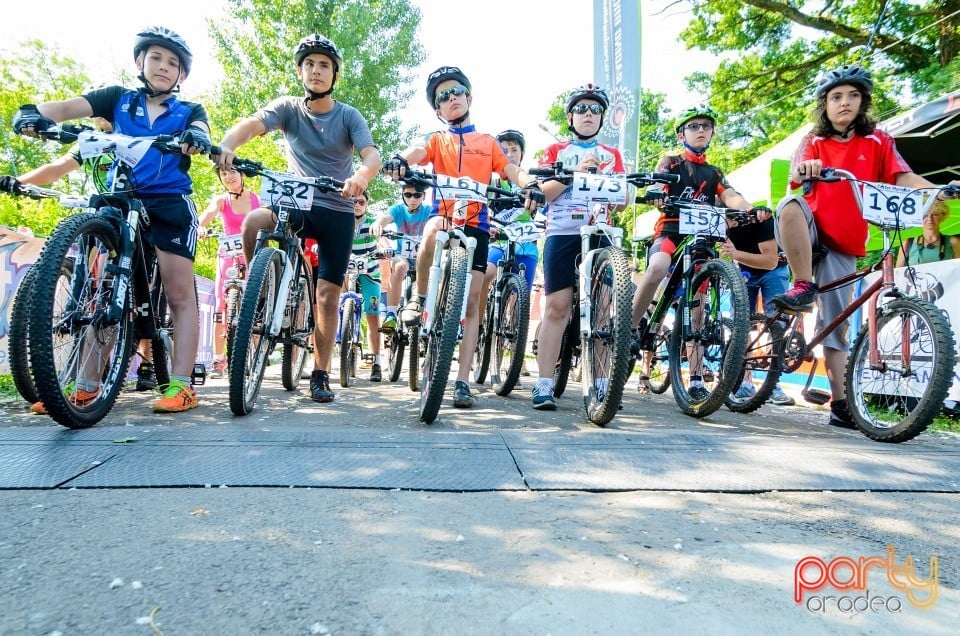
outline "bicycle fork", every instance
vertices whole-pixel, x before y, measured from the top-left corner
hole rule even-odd
[[[286,253],[278,250],[281,256],[281,263],[282,273],[278,288],[277,294],[274,304],[274,311],[269,331],[270,337],[276,337],[282,328],[285,317],[289,318],[286,311],[287,303],[287,298],[294,274],[291,262]]]
[[[437,299],[442,272],[450,267],[449,251],[446,247],[451,239],[451,234],[442,230],[437,232],[433,261],[429,271],[427,296],[424,311],[423,330],[420,337],[428,335],[431,331],[436,314]],[[472,262],[476,247],[476,238],[460,236],[459,239],[467,249],[467,262],[469,267]],[[466,309],[469,296],[469,268],[468,270],[468,279],[464,289],[460,316],[459,320],[461,327],[465,320]]]

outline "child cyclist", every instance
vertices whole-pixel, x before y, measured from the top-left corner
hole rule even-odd
[[[371,178],[377,174],[381,161],[365,119],[356,109],[331,98],[343,60],[334,43],[321,35],[311,34],[300,40],[293,52],[297,75],[305,90],[305,97],[280,97],[229,129],[220,144],[221,154],[216,157],[219,166],[230,166],[238,148],[255,137],[279,129],[285,137],[289,169],[296,174],[307,177],[326,175],[346,182],[341,193],[315,193],[311,210],[290,210],[289,221],[299,236],[317,240],[318,251],[317,290],[318,319],[315,331],[314,367],[310,381],[311,399],[323,403],[332,402],[335,396],[329,385],[329,374],[337,324],[338,300],[348,263],[354,231],[353,200],[363,195]],[[258,208],[246,216],[242,229],[245,258],[251,262],[258,232],[275,228],[277,221],[274,208]],[[353,170],[354,151],[360,154],[362,164]]]
[[[382,326],[384,331],[393,331],[397,325],[397,313],[403,280],[411,266],[416,267],[415,253],[431,211],[431,207],[424,203],[425,190],[421,185],[404,184],[402,191],[402,202],[393,206],[384,213],[370,229],[371,233],[377,237],[381,236],[386,227],[392,224],[397,227],[397,232],[405,235],[405,239],[398,239],[396,247],[398,254],[389,260],[389,285],[387,289],[386,314]],[[406,255],[408,251],[414,252],[411,256]],[[412,250],[406,249],[409,244]]]
[[[549,181],[543,184],[544,195],[549,203],[547,209],[546,238],[543,251],[543,265],[545,300],[538,343],[537,362],[539,377],[533,389],[532,407],[539,410],[556,410],[553,375],[560,352],[562,337],[570,316],[574,288],[577,284],[577,262],[580,251],[580,227],[589,221],[590,210],[572,199],[572,187]],[[567,98],[565,108],[568,127],[576,138],[549,146],[539,161],[542,166],[550,166],[560,161],[565,168],[583,172],[596,171],[604,174],[624,172],[622,157],[617,149],[598,143],[597,138],[601,130],[605,113],[610,103],[605,90],[593,84],[586,84],[571,91]]]
[[[829,183],[818,182],[806,194],[789,196],[780,202],[776,214],[776,237],[786,255],[795,279],[792,289],[772,300],[779,306],[794,310],[805,310],[816,300],[818,326],[828,324],[848,305],[852,290],[848,285],[820,295],[815,280],[830,281],[856,271],[856,257],[865,255],[867,224],[860,213],[849,184],[845,182]],[[866,181],[880,181],[913,188],[932,188],[936,186],[913,172],[898,152],[892,138],[876,127],[877,123],[869,113],[874,85],[871,74],[861,66],[845,65],[822,74],[815,87],[814,127],[796,152],[790,171],[791,187],[799,187],[804,179],[819,176],[824,167],[843,169]],[[829,424],[846,428],[855,428],[844,389],[844,373],[848,356],[846,329],[841,325],[822,342],[832,397]],[[812,262],[813,246],[823,253],[815,269]]]
[[[454,177],[465,176],[483,184],[488,184],[494,171],[518,185],[529,185],[536,182],[517,166],[510,163],[495,137],[477,132],[470,120],[469,110],[472,103],[471,83],[458,67],[444,66],[431,73],[427,79],[426,96],[438,118],[449,126],[448,130],[432,133],[422,145],[409,147],[399,155],[386,162],[385,167],[395,181],[400,181],[410,164],[419,165],[432,164],[436,173]],[[467,211],[465,233],[477,241],[473,263],[459,358],[460,362],[454,393],[454,407],[469,408],[476,402],[467,382],[472,356],[478,336],[480,295],[487,262],[489,230],[487,205],[471,201]],[[454,202],[437,196],[434,201],[430,219],[426,225],[417,258],[417,298],[404,308],[400,317],[407,324],[418,324],[425,301],[430,266],[432,262],[437,231],[448,227],[454,211]],[[540,193],[528,189],[530,206]]]
[[[175,94],[191,70],[192,56],[186,42],[176,33],[163,27],[150,27],[137,34],[132,51],[143,87],[136,90],[115,86],[96,89],[78,97],[56,102],[21,106],[13,119],[14,132],[31,136],[53,123],[84,117],[102,117],[111,123],[115,132],[135,137],[150,137],[160,134],[179,134],[182,151],[187,155],[210,151],[210,139],[206,113],[202,105],[178,100]],[[190,383],[198,347],[199,317],[193,270],[197,233],[197,213],[191,198],[192,183],[187,171],[190,162],[162,158],[159,150],[151,149],[133,170],[138,196],[144,205],[151,223],[142,227],[143,237],[154,245],[173,319],[175,345],[171,381],[153,407],[155,412],[179,412],[198,407],[198,398]],[[79,405],[94,398],[100,389],[99,385],[79,379],[74,386],[72,399]]]
[[[199,217],[200,236],[206,236],[206,227],[217,217],[221,219],[225,236],[235,236],[241,233],[242,223],[247,214],[260,206],[258,194],[245,188],[243,175],[231,167],[217,167],[217,174],[226,191],[212,198],[207,208]],[[222,377],[226,367],[225,346],[227,325],[224,323],[226,312],[224,285],[228,278],[227,270],[239,260],[241,264],[245,263],[240,256],[236,258],[218,255],[218,265],[215,284],[216,312],[219,317],[215,326],[214,342],[213,377]]]
[[[369,195],[365,192],[354,200],[354,213],[355,225],[350,267],[358,270],[357,280],[360,288],[360,295],[363,299],[363,311],[367,325],[367,332],[370,351],[373,356],[371,368],[370,381],[379,383],[382,379],[382,372],[380,362],[381,340],[380,329],[380,309],[379,305],[381,292],[380,277],[380,262],[371,256],[378,249],[377,236],[370,230],[377,222],[376,216],[368,211]],[[342,291],[355,291],[345,289]]]

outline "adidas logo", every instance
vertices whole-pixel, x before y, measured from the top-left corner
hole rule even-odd
[[[171,242],[176,245],[181,245],[181,241],[179,237],[175,237]]]
[[[862,153],[857,160],[864,161],[866,160],[866,158]]]

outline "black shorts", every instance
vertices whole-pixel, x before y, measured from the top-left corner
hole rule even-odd
[[[315,205],[309,212],[293,208],[286,208],[288,212],[288,222],[298,237],[317,240],[318,265],[315,271],[315,278],[324,280],[340,287],[344,281],[352,249],[354,233],[354,218],[352,213],[333,210]],[[271,208],[276,212],[276,205]]]
[[[555,235],[547,237],[543,250],[542,263],[544,278],[544,291],[548,294],[578,285],[581,238],[579,235]],[[611,244],[605,237],[592,237],[591,242],[591,249]]]
[[[198,221],[194,202],[189,195],[161,195],[157,196],[141,196],[140,199],[147,213],[149,224],[144,224],[141,228],[141,234],[145,240],[159,250],[181,256],[193,261],[196,249]]]
[[[472,270],[482,273],[486,272],[489,249],[489,233],[472,226],[467,226],[462,229],[466,235],[476,239],[476,246],[471,266]]]

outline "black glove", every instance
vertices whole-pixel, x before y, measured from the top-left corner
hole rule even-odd
[[[204,131],[195,127],[190,127],[181,134],[179,139],[180,143],[184,143],[190,146],[199,148],[201,153],[205,154],[210,152],[212,147],[212,143],[209,135]]]
[[[755,217],[759,212],[763,212],[773,215],[773,210],[766,206],[756,206],[749,209],[749,213]]]
[[[651,203],[659,201],[664,201],[666,197],[666,193],[663,191],[656,190],[658,191],[650,191],[646,192],[642,198],[643,202],[647,203]]]
[[[0,179],[0,191],[11,193],[17,192],[23,188],[22,183],[13,176],[2,176]]]
[[[399,171],[402,167],[405,171],[410,169],[408,162],[402,157],[398,155],[395,155],[385,162],[382,167],[383,171],[390,173],[397,171]]]
[[[541,190],[539,185],[535,180],[523,188],[522,193],[527,200],[531,200],[538,205],[543,205],[546,203],[545,196]]]
[[[23,104],[15,113],[13,119],[13,129],[16,134],[21,134],[25,127],[33,127],[38,133],[56,125],[56,122],[44,116],[40,113],[35,105],[31,104]]]

